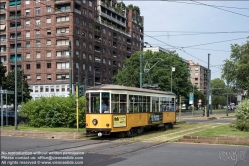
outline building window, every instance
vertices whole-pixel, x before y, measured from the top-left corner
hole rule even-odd
[[[89,23],[89,28],[92,29],[92,23]]]
[[[103,62],[105,65],[106,61],[105,58],[103,58]]]
[[[57,62],[56,64],[56,68],[59,69],[69,69],[69,62]]]
[[[40,36],[40,30],[36,30],[36,36]]]
[[[85,69],[85,65],[84,63],[82,67],[83,69],[84,71]]]
[[[86,0],[82,0],[83,3],[86,3]]]
[[[51,30],[49,28],[47,31],[47,35],[51,35]]]
[[[57,74],[56,76],[56,80],[69,80],[69,75],[67,74]],[[58,92],[59,91],[59,87],[56,86],[56,91]],[[52,90],[52,89],[51,88],[51,90]]]
[[[30,21],[26,21],[26,26],[30,26]]]
[[[47,18],[46,21],[47,24],[50,24],[51,22],[51,18]]]
[[[89,33],[89,38],[92,39],[92,35],[93,34]]]
[[[92,2],[93,1],[89,0],[89,6],[92,7]]]
[[[108,64],[111,65],[111,62],[112,61],[108,60]]]
[[[102,30],[104,35],[105,33],[106,35],[106,30],[105,29]]]
[[[26,0],[25,4],[30,4],[30,0]]]
[[[40,41],[36,41],[36,47],[40,47]]]
[[[36,64],[36,68],[39,69],[41,69],[41,64],[37,63],[39,64]]]
[[[47,46],[51,46],[51,40],[47,40]]]
[[[47,68],[51,68],[51,63],[47,63]]]
[[[89,44],[89,50],[92,50],[92,46],[93,45]]]
[[[51,74],[47,74],[47,80],[51,80]],[[51,89],[52,89],[52,88],[51,87]]]
[[[51,12],[51,7],[49,6],[47,6],[46,9],[47,12]]]
[[[87,43],[83,42],[83,48],[86,48],[86,44]]]
[[[69,51],[57,51],[56,54],[57,57],[65,56],[69,56]]]
[[[67,21],[68,23],[69,19],[69,16],[61,16],[63,17],[58,17],[56,18],[56,22],[66,22]]]
[[[76,23],[79,23],[79,19],[80,18],[76,17]]]
[[[79,28],[76,28],[76,33],[79,34],[80,34],[80,32]]]
[[[41,53],[39,52],[36,53],[36,58],[41,58]]]
[[[51,51],[48,51],[47,53],[47,57],[51,57]]]
[[[92,56],[90,54],[89,56],[89,60],[91,61],[92,60]]]
[[[195,76],[198,76],[198,73],[195,73]]]
[[[29,70],[30,68],[30,64],[26,64],[26,69]]]
[[[36,25],[40,25],[40,20],[36,20]]]
[[[58,28],[56,29],[56,33],[61,34],[65,33],[69,33],[69,27],[65,28]]]
[[[89,12],[89,18],[92,18],[92,12]]]
[[[38,81],[41,80],[41,76],[39,75],[37,75],[36,78]],[[38,90],[37,91],[38,93]]]
[[[40,8],[36,8],[36,14],[40,14]]]
[[[86,15],[86,9],[83,8],[82,11],[83,15]]]
[[[27,9],[25,12],[26,15],[30,15],[30,9]]]
[[[76,45],[79,46],[79,40],[76,40]]]
[[[30,59],[30,53],[26,53],[26,59]]]
[[[89,65],[89,71],[92,71],[92,67],[93,66]]]
[[[67,40],[57,40],[56,43],[57,46],[64,46],[69,45],[69,41]]]
[[[199,70],[198,66],[196,69],[195,67],[195,71],[198,71]]]
[[[76,51],[75,53],[78,58],[79,56],[79,51]]]
[[[30,37],[30,31],[26,31],[26,37]]]
[[[26,48],[30,48],[30,42],[26,42]]]
[[[82,23],[85,27],[86,25],[86,21],[84,20],[83,19]]]

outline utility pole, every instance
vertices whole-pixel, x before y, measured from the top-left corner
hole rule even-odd
[[[179,105],[179,121],[181,121],[181,111],[182,99],[180,95],[179,103],[180,107]]]
[[[15,110],[15,130],[17,130],[18,129],[17,124],[17,92],[18,94],[17,89],[17,0],[15,0],[15,103],[14,101],[15,106],[14,104]]]
[[[140,88],[142,88],[142,52],[140,52]],[[141,48],[142,41],[140,44],[140,51],[142,51]]]
[[[207,87],[207,104],[206,102],[207,106],[207,117],[209,117],[209,102],[210,98],[209,94],[210,90],[210,54],[208,54],[208,74],[207,78],[208,76]]]
[[[69,48],[68,46],[69,54],[69,84],[70,94],[72,94],[72,65],[71,50],[71,42],[69,39]]]
[[[1,96],[0,95],[1,99],[1,128],[3,129],[4,124],[3,121],[3,99],[2,90],[2,86],[0,86]]]

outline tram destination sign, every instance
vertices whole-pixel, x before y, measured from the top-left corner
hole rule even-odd
[[[148,121],[149,119],[148,124],[155,124],[163,122],[162,121],[162,113],[149,113],[148,116]]]

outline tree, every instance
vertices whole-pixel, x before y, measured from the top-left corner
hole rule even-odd
[[[5,75],[6,71],[7,71],[5,65],[4,67],[1,61],[0,62],[0,86],[2,86],[5,79]]]
[[[133,10],[133,5],[131,4],[127,6],[128,9]]]
[[[152,83],[157,83],[161,89],[161,90],[166,91],[171,91],[171,66],[176,66],[174,72],[172,72],[172,86],[173,92],[186,98],[188,98],[190,92],[192,92],[192,85],[189,80],[189,76],[190,76],[188,67],[186,63],[182,61],[182,60],[178,55],[174,55],[161,52],[156,52],[154,53],[150,51],[145,51],[147,52],[143,52],[143,67],[145,67],[145,63],[147,60],[151,67],[156,63],[158,58],[163,60],[158,63],[150,70],[147,76],[143,71],[143,84],[150,84],[149,76],[150,76]],[[113,77],[115,84],[123,85],[126,86],[139,87],[140,83],[139,81],[140,73],[140,52],[135,52],[130,58],[126,59],[124,63],[125,67],[123,69],[119,70],[117,75]]]
[[[23,99],[23,102],[27,102],[29,100],[33,98],[30,96],[30,92],[28,82],[27,84],[26,76],[22,70],[18,70],[17,73],[17,104],[19,105],[22,101]],[[15,72],[14,70],[10,72],[9,72],[4,83],[4,89],[6,89],[10,91],[15,91]],[[8,104],[10,103],[14,103],[15,99],[14,100],[14,95],[8,95]],[[22,94],[23,91],[23,96]]]
[[[140,8],[137,6],[133,6],[133,9],[131,10],[136,11],[140,16]]]
[[[225,62],[222,69],[222,78],[228,81],[228,83],[235,87],[235,89],[241,88],[241,89],[245,90],[249,90],[249,62],[248,64],[249,58],[249,42],[248,40],[245,44],[241,45],[241,46],[237,44],[231,45],[231,53],[229,61],[228,59],[223,62]]]

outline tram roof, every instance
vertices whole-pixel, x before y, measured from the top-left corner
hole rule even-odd
[[[155,93],[162,94],[175,95],[175,93],[171,92],[162,91],[149,89],[142,88],[132,87],[117,85],[107,84],[105,84],[103,85],[96,86],[92,87],[86,89],[89,90],[118,90],[133,91],[140,92]]]

